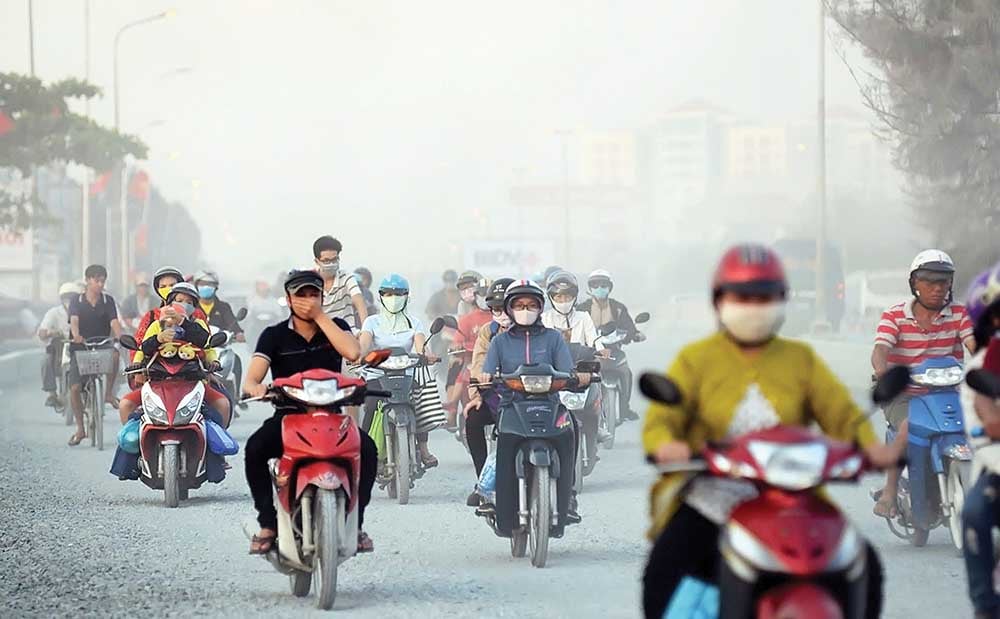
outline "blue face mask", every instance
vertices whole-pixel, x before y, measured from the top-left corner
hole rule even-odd
[[[610,293],[610,288],[604,287],[591,288],[590,292],[593,297],[597,299],[607,299]]]
[[[195,308],[193,304],[185,302],[180,303],[184,308],[186,316],[189,317],[194,313]]]
[[[216,287],[212,286],[199,286],[198,291],[201,298],[206,299],[210,299],[214,297],[216,291]]]

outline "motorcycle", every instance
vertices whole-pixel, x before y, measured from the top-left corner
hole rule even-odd
[[[242,361],[232,348],[234,333],[229,331],[224,331],[216,326],[210,326],[210,333],[214,335],[220,333],[226,337],[225,343],[217,347],[221,369],[215,375],[231,399],[236,398],[239,389],[242,384]],[[247,315],[247,308],[241,308],[235,316],[237,321],[243,321]],[[245,410],[248,405],[238,402],[239,409]]]
[[[900,475],[897,495],[898,517],[886,519],[889,530],[895,535],[918,547],[926,545],[931,529],[947,525],[954,547],[961,552],[963,541],[961,514],[966,490],[970,487],[972,451],[966,439],[957,386],[963,381],[963,368],[953,356],[929,359],[911,370],[912,384],[925,388],[926,392],[914,395],[910,401],[908,414],[907,475]],[[877,501],[881,495],[881,490],[872,492],[871,497]],[[887,443],[894,437],[888,432]]]
[[[621,395],[624,383],[631,375],[628,369],[628,362],[623,349],[625,345],[631,342],[631,334],[619,328],[613,323],[602,326],[600,341],[606,349],[610,351],[610,357],[600,359],[601,367],[603,398],[604,405],[601,420],[601,426],[609,436],[602,444],[606,448],[611,449],[614,445],[617,427],[623,423],[621,407]],[[649,321],[651,315],[647,312],[642,312],[635,317],[634,323],[638,325]]]
[[[549,364],[520,365],[514,372],[488,383],[481,383],[479,388],[503,388],[515,395],[502,401],[497,427],[496,476],[496,500],[494,506],[481,506],[476,513],[484,518],[497,536],[509,538],[512,557],[524,557],[530,546],[531,564],[539,568],[544,567],[547,560],[549,539],[563,536],[571,495],[573,476],[569,464],[574,459],[575,439],[570,412],[560,405],[558,395],[562,391],[579,389],[579,382],[574,374],[558,372]]]
[[[580,493],[584,484],[584,478],[592,473],[599,459],[597,455],[599,444],[598,433],[604,408],[602,384],[604,376],[600,374],[601,363],[594,360],[595,349],[575,344],[570,344],[571,353],[576,364],[576,371],[580,373],[589,373],[595,376],[600,376],[600,382],[594,380],[583,392],[568,390],[559,392],[559,401],[576,419],[580,429],[579,436],[579,445],[575,461],[575,489]]]
[[[383,408],[382,416],[384,436],[386,441],[385,460],[381,464],[377,482],[380,488],[386,490],[389,498],[396,499],[401,506],[409,503],[410,491],[426,471],[420,458],[416,440],[417,429],[416,403],[414,399],[418,386],[414,373],[415,369],[428,367],[428,357],[411,353],[402,348],[387,349],[387,359],[378,366],[381,376],[369,376],[369,382],[388,394],[380,404]],[[431,337],[440,332],[446,323],[438,317],[432,324],[430,330]]]
[[[242,402],[267,400],[278,405],[291,405],[303,409],[302,413],[285,415],[282,420],[283,457],[269,462],[278,519],[277,546],[264,556],[276,570],[289,576],[291,592],[297,597],[306,597],[315,586],[317,608],[325,610],[332,608],[336,597],[339,565],[357,554],[359,532],[358,513],[361,441],[358,427],[352,418],[342,412],[342,407],[361,405],[366,396],[388,396],[388,392],[368,391],[364,380],[320,369],[314,369],[276,380],[262,398],[246,398]],[[366,363],[375,366],[388,356],[382,351],[376,351],[366,356]],[[256,532],[245,528],[245,532],[249,538]]]
[[[720,529],[719,549],[722,557],[718,585],[721,608],[701,608],[702,616],[717,616],[723,619],[806,618],[810,619],[859,618],[865,616],[868,597],[866,572],[867,544],[847,518],[816,491],[825,483],[840,482],[854,483],[871,467],[857,446],[828,439],[804,427],[778,426],[742,435],[725,444],[709,444],[692,461],[658,466],[660,473],[690,473],[745,480],[756,485],[759,495],[736,506]],[[649,399],[669,405],[681,403],[682,395],[675,384],[663,375],[645,373],[640,379],[640,390]],[[908,381],[906,368],[896,368],[881,378],[872,396],[879,405],[890,401],[905,389]],[[690,601],[677,594],[665,617],[683,616],[677,606]]]
[[[125,374],[145,374],[148,379],[141,388],[142,400],[139,434],[139,468],[141,481],[153,490],[164,490],[164,503],[169,508],[176,508],[181,500],[187,500],[191,489],[198,489],[209,477],[209,458],[217,458],[215,466],[222,467],[221,458],[208,452],[203,408],[205,391],[204,381],[210,374],[198,358],[184,359],[179,356],[167,357],[157,354],[145,364],[126,368]],[[122,347],[129,350],[139,350],[139,346],[133,336],[124,335],[119,339]],[[225,338],[223,334],[210,336],[207,348],[213,348],[222,344]]]

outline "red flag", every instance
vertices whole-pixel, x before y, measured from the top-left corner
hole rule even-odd
[[[14,125],[13,121],[4,112],[0,111],[0,136],[2,136],[9,132],[13,129]]]
[[[144,171],[140,170],[131,176],[129,181],[128,192],[128,196],[144,202],[148,198],[150,187],[150,180],[148,174]]]
[[[90,186],[90,195],[93,197],[106,192],[108,184],[111,178],[111,172],[109,171],[98,176]]]

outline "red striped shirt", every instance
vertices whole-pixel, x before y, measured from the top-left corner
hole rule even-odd
[[[962,362],[964,355],[964,341],[973,336],[973,326],[963,305],[952,304],[942,309],[934,319],[930,329],[925,329],[918,324],[912,310],[915,299],[891,306],[883,313],[876,332],[875,343],[890,348],[887,362],[891,366],[901,365],[908,367],[913,367],[930,358],[952,356]]]

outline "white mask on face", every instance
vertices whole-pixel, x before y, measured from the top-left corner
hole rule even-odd
[[[518,325],[525,326],[531,326],[536,322],[540,313],[539,311],[530,309],[524,309],[520,310],[513,310],[514,320]]]
[[[559,313],[564,314],[569,314],[572,310],[574,306],[574,302],[570,301],[565,302],[553,302],[553,306]]]
[[[749,345],[761,344],[772,338],[777,333],[784,321],[786,306],[784,300],[765,304],[751,303],[721,302],[718,309],[718,318],[723,328],[739,343]]]

